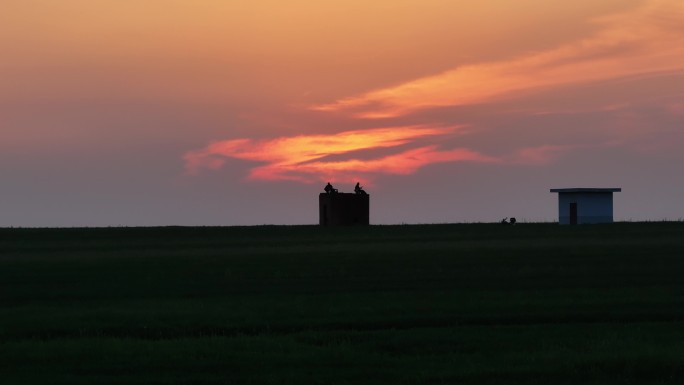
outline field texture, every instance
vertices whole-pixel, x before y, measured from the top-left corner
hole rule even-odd
[[[350,228],[323,228],[315,226],[282,226],[203,228],[15,229],[0,229],[0,384],[679,384],[684,383],[684,222],[672,223],[624,223],[568,227],[551,224],[521,224],[514,226],[491,224],[381,226]]]

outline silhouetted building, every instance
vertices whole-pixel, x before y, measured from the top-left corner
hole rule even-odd
[[[551,189],[550,192],[558,194],[559,220],[559,224],[580,224],[609,223],[613,223],[613,192],[620,192],[622,188],[563,188],[559,189]]]
[[[325,226],[354,225],[369,225],[369,194],[343,193],[321,193],[319,196],[319,224]]]

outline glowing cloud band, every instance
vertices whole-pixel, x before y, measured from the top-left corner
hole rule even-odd
[[[603,28],[592,37],[548,51],[535,53],[503,61],[466,65],[439,74],[418,79],[395,86],[339,100],[328,104],[312,106],[313,110],[346,112],[360,118],[388,118],[406,115],[418,110],[437,107],[475,104],[493,101],[498,98],[514,96],[517,92],[576,84],[589,83],[634,76],[653,75],[663,73],[684,72],[684,2],[667,0],[652,0],[640,8],[625,14],[604,18],[597,21]]]
[[[491,162],[495,159],[467,149],[440,150],[434,145],[405,149],[399,146],[414,144],[416,140],[427,137],[442,136],[453,133],[456,128],[431,128],[419,126],[409,126],[340,132],[332,135],[304,135],[263,140],[238,139],[215,142],[203,149],[185,154],[186,170],[190,173],[197,173],[201,168],[218,169],[225,165],[226,159],[231,158],[267,163],[250,170],[249,178],[259,180],[292,180],[311,182],[332,179],[338,180],[369,179],[372,174],[409,174],[429,164],[441,162],[468,161]],[[373,154],[373,150],[388,149],[395,151],[389,155]],[[361,151],[369,152],[363,157],[359,156]],[[335,155],[335,159],[328,158]]]

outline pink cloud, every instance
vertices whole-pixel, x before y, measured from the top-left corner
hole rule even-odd
[[[577,145],[552,145],[548,144],[532,147],[527,147],[518,150],[508,158],[508,161],[521,164],[538,165],[543,165],[550,164],[559,157],[578,147]]]
[[[347,112],[361,118],[384,118],[402,116],[421,109],[446,106],[477,104],[501,98],[515,97],[516,93],[538,90],[567,85],[597,82],[627,77],[666,73],[684,73],[684,2],[672,0],[651,0],[641,7],[630,12],[596,20],[603,28],[592,37],[543,52],[533,53],[508,60],[463,66],[438,74],[414,80],[392,87],[371,91],[367,93],[342,99],[328,104],[312,106],[314,110]]]
[[[248,160],[266,164],[253,167],[248,175],[251,180],[292,180],[306,182],[333,180],[342,181],[363,180],[367,181],[377,174],[412,174],[422,167],[434,163],[463,161],[494,162],[494,158],[463,148],[440,150],[435,145],[423,146],[406,150],[400,146],[415,145],[417,140],[429,137],[442,137],[453,133],[457,128],[412,126],[404,127],[380,128],[345,132],[329,135],[304,135],[263,140],[239,139],[221,141],[210,144],[206,148],[190,152],[184,156],[187,172],[191,174],[196,173],[202,168],[219,169],[224,166],[228,158]],[[371,153],[381,148],[394,153],[388,155],[378,155]],[[358,155],[359,151],[371,152],[362,158]],[[334,160],[328,158],[335,155]]]

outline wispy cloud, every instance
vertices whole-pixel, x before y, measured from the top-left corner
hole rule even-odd
[[[651,0],[631,11],[594,20],[599,27],[593,36],[546,51],[529,53],[506,60],[479,63],[458,67],[449,71],[339,100],[328,104],[311,106],[313,110],[340,113],[329,115],[330,119],[348,122],[370,118],[398,118],[391,121],[398,126],[339,132],[334,134],[304,135],[263,139],[234,139],[215,142],[202,149],[185,153],[186,171],[192,174],[204,169],[219,169],[226,166],[229,158],[255,162],[248,172],[248,178],[254,180],[290,180],[308,182],[331,180],[340,181],[368,181],[378,174],[410,175],[429,164],[461,161],[525,165],[547,165],[582,146],[585,141],[566,143],[564,138],[550,134],[544,137],[522,134],[515,140],[480,138],[469,142],[482,144],[484,139],[498,156],[490,156],[471,148],[449,147],[446,140],[460,128],[433,122],[446,121],[453,122],[456,117],[432,117],[431,124],[408,126],[400,122],[405,118],[415,122],[423,116],[416,111],[443,107],[493,103],[503,105],[502,99],[522,100],[542,91],[558,94],[557,88],[580,85],[597,85],[610,80],[684,73],[684,2],[671,0]],[[542,103],[533,105],[526,115],[541,117],[559,112],[582,114],[589,109],[607,114],[630,108],[630,104],[622,100],[606,100],[599,106],[574,103],[563,104],[561,109]],[[672,114],[682,111],[681,105],[674,102],[668,106]],[[507,123],[493,117],[494,126],[502,127]],[[518,133],[502,136],[510,139]]]
[[[531,53],[508,60],[462,66],[443,73],[410,81],[396,86],[372,91],[361,95],[345,98],[329,104],[312,106],[314,110],[347,112],[362,118],[384,118],[402,116],[421,109],[437,107],[483,103],[504,97],[513,97],[518,93],[560,86],[595,82],[627,77],[672,72],[684,72],[684,2],[677,0],[653,0],[630,12],[594,20],[602,27],[594,36],[544,52]]]
[[[493,162],[494,158],[463,148],[440,150],[436,145],[420,146],[417,140],[429,137],[443,137],[455,132],[457,127],[435,127],[409,126],[350,131],[329,135],[304,135],[263,140],[239,139],[220,141],[211,144],[203,149],[190,152],[185,155],[187,173],[197,173],[201,168],[216,169],[223,167],[229,158],[247,160],[266,164],[253,167],[249,174],[249,178],[257,180],[293,180],[306,182],[321,181],[331,179],[339,181],[350,181],[355,179],[368,180],[377,174],[410,174],[431,163],[462,161]],[[381,155],[373,151],[385,149]],[[407,145],[414,148],[405,149]],[[363,151],[369,152],[360,156]]]
[[[553,145],[547,144],[534,147],[528,147],[522,148],[516,151],[505,160],[510,163],[537,165],[545,165],[550,163],[565,154],[574,149],[582,147],[578,145]]]

